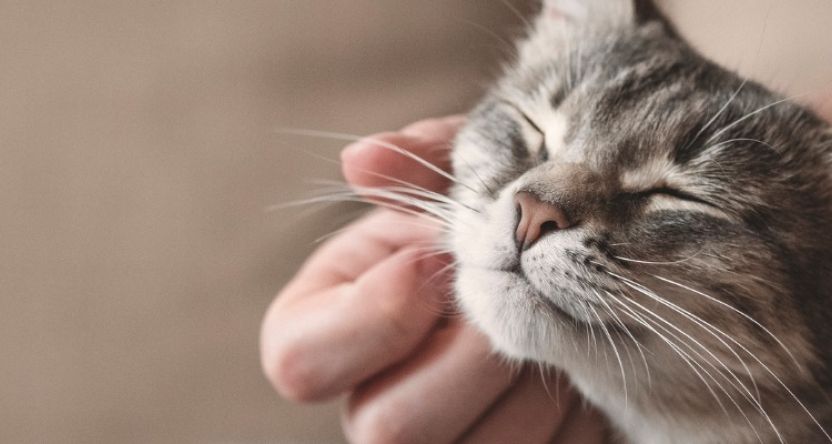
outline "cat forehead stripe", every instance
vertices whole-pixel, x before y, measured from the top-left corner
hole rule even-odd
[[[732,221],[731,217],[722,211],[711,206],[696,202],[682,200],[668,196],[660,195],[655,195],[645,209],[645,213],[664,211],[692,211],[706,214],[713,217],[729,221]]]
[[[570,154],[565,151],[565,138],[568,130],[569,122],[569,117],[563,112],[557,109],[552,108],[548,101],[541,99],[528,107],[529,112],[531,117],[541,129],[545,138],[545,149],[548,150],[550,158],[559,158],[573,162],[579,161],[579,158],[575,158],[580,150]]]
[[[641,191],[655,187],[659,185],[666,185],[670,182],[674,182],[674,179],[678,179],[680,175],[679,167],[667,157],[655,157],[643,163],[636,168],[627,170],[621,173],[620,178],[621,188],[628,191]]]

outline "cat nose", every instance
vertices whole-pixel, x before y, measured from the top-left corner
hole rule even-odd
[[[515,199],[520,215],[520,220],[516,229],[515,237],[518,244],[524,250],[528,249],[543,236],[551,232],[568,228],[572,225],[570,221],[562,208],[556,204],[543,201],[533,193],[522,191],[515,194]]]

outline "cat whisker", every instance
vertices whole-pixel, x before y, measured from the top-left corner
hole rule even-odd
[[[357,135],[353,134],[306,129],[294,128],[277,128],[275,132],[285,134],[301,136],[325,138],[349,142],[357,142],[368,141],[373,143],[382,148],[387,149],[410,159],[416,162],[424,167],[440,176],[468,189],[473,192],[477,192],[477,190],[459,180],[453,175],[443,170],[437,166],[421,157],[394,144],[383,141],[376,138]]]
[[[322,235],[317,238],[313,241],[313,244],[319,244],[326,241],[347,231],[350,227],[348,225],[338,229],[333,230],[330,232]]]
[[[611,256],[614,258],[621,261],[641,264],[652,265],[673,265],[677,264],[684,263],[696,257],[701,251],[687,257],[679,260],[662,262],[663,261],[650,261],[640,260],[619,256]]]
[[[742,273],[726,268],[725,267],[722,271],[753,280],[770,288],[777,291],[785,291],[782,285],[774,282],[772,280],[761,277],[750,273],[744,270]],[[703,254],[716,259],[720,261],[725,261],[725,259],[715,254],[709,253],[703,253]]]
[[[329,189],[321,190],[327,194],[323,196],[348,196],[352,198],[374,198],[391,201],[419,209],[436,217],[440,217],[446,222],[451,222],[453,218],[453,212],[450,207],[455,205],[465,209],[469,208],[452,201],[440,200],[435,196],[416,190],[400,187],[369,187],[349,186],[336,182],[332,182]]]
[[[720,136],[741,123],[752,117],[776,106],[787,103],[790,103],[798,99],[806,96],[812,94],[812,91],[806,91],[792,96],[777,100],[748,113],[723,127],[709,138],[706,143],[710,143],[718,139]]]
[[[537,365],[541,382],[543,386],[548,398],[560,409],[560,397],[559,388],[557,384],[556,386],[557,395],[553,398],[552,394],[548,386],[547,380],[547,376],[544,369],[544,365],[542,362],[538,362]]]
[[[652,380],[649,366],[644,352],[646,349],[634,336],[630,330],[613,309],[604,299],[598,291],[593,290],[601,304],[605,307],[607,312],[612,316],[618,325],[625,333],[633,343],[635,345],[643,363],[648,383],[648,387],[652,385]]]
[[[391,202],[377,202],[376,205],[412,215],[432,219],[436,222],[442,224],[450,224],[449,213],[444,212],[435,206],[430,205],[426,205],[421,201],[414,199],[409,199],[398,196],[391,193],[386,193],[376,190],[368,196],[373,197],[382,198],[403,204],[399,205]],[[269,207],[266,211],[274,211],[299,206],[322,203],[352,202],[361,203],[366,203],[366,195],[346,191],[340,193],[310,198]],[[415,207],[424,211],[424,212],[417,211],[408,207]]]
[[[426,242],[424,246],[415,250],[418,252],[424,251],[426,253],[415,258],[416,262],[426,260],[431,258],[445,255],[446,256],[451,254],[451,252],[445,248],[442,248],[440,244],[430,243]],[[451,261],[451,267],[458,265],[457,261]],[[441,270],[445,271],[446,269]]]
[[[779,377],[775,374],[753,353],[737,341],[725,333],[699,317],[657,295],[648,289],[623,277],[618,276],[624,284],[647,296],[681,315],[695,324],[714,337],[736,357],[744,368],[751,380],[757,394],[756,399],[735,374],[718,358],[698,341],[671,323],[668,324],[702,348],[711,358],[721,364],[725,369],[744,390],[757,409],[769,423],[773,430],[780,436],[779,432],[770,417],[764,409],[759,399],[760,397],[755,380],[744,360],[740,358],[736,351],[723,340],[720,335],[737,346],[763,367],[778,381],[785,387]],[[640,305],[635,300],[630,302]]]
[[[504,5],[508,9],[529,29],[534,28],[530,20],[513,5],[511,3],[509,0],[500,0],[500,3]]]
[[[749,138],[734,138],[711,145],[711,148],[715,148],[732,143],[741,142],[750,142],[759,144],[764,146],[770,149],[774,153],[779,155],[781,151],[769,143],[757,139]]]
[[[762,367],[789,395],[809,417],[830,442],[832,442],[832,438],[826,430],[806,406],[782,380],[779,376],[770,369],[770,367],[763,362],[753,353],[744,346],[723,332],[722,334],[728,339],[737,345],[740,349],[746,353]],[[794,357],[791,353],[776,336],[774,338],[786,351],[794,360]],[[748,320],[763,328],[758,322],[747,316]],[[687,288],[689,290],[701,295],[701,292],[697,292],[693,289]],[[803,369],[797,363],[795,358],[795,364],[798,365],[798,369]],[[670,284],[669,280],[663,279]],[[739,314],[743,314],[740,310]]]
[[[786,98],[774,102],[759,108],[746,114],[740,118],[722,128],[709,138],[706,143],[711,143],[719,138],[723,134],[730,130],[732,128],[746,120],[754,116],[778,105],[789,102],[793,99],[791,98]]]
[[[474,208],[457,201],[447,195],[435,192],[411,182],[406,181],[381,173],[365,169],[358,169],[363,173],[401,185],[405,189],[412,189],[414,193],[418,191],[420,196],[447,203],[458,205],[480,214],[480,211]],[[342,161],[329,158],[313,152],[302,150],[304,154],[338,165],[342,165]],[[321,181],[330,185],[343,186],[344,184],[340,182],[328,181]],[[488,187],[483,181],[483,186]]]
[[[709,392],[716,401],[726,416],[730,421],[730,414],[720,398],[702,375],[703,372],[729,400],[736,409],[744,418],[761,444],[763,442],[755,426],[736,400],[727,390],[700,362],[707,364],[735,390],[740,391],[734,382],[726,376],[723,372],[707,359],[689,343],[659,322],[653,322],[637,314],[634,309],[627,306],[625,302],[635,304],[641,311],[659,321],[672,327],[671,323],[652,311],[643,306],[625,298],[619,299],[608,292],[607,293],[614,301],[620,304],[625,311],[631,318],[635,319],[655,334],[673,350],[697,376],[705,385]],[[694,358],[665,335],[669,335],[688,349],[697,356],[698,360]],[[665,334],[658,332],[656,328],[661,329]],[[779,435],[779,431],[775,429],[775,433]],[[745,394],[743,398],[750,399]]]
[[[652,276],[664,282],[686,290],[704,298],[725,308],[739,315],[753,324],[765,332],[769,336],[778,343],[778,344],[788,355],[798,369],[802,371],[804,370],[794,355],[783,342],[766,327],[758,321],[746,313],[736,308],[731,305],[705,293],[688,286],[661,276],[653,275]]]
[[[366,201],[357,195],[352,195],[344,192],[336,195],[332,194],[301,199],[269,206],[264,210],[267,212],[274,212],[293,208],[318,204],[327,204],[347,202],[366,203]],[[396,205],[392,203],[379,203],[378,205],[387,208],[394,209],[401,212],[415,216],[419,216],[439,220],[431,215],[413,210],[404,206]]]
[[[479,210],[468,205],[461,203],[442,194],[433,192],[425,189],[402,187],[385,187],[386,191],[398,192],[428,199],[453,206],[471,211],[475,213],[481,213]]]
[[[790,357],[798,369],[803,370],[802,366],[798,363],[797,359],[781,340],[765,326],[751,316],[739,309],[708,294],[689,286],[658,275],[653,274],[652,276],[659,280],[686,290],[697,295],[701,296],[710,301],[726,308],[741,316],[762,330],[773,339],[777,342]]]
[[[689,343],[679,338],[672,332],[665,329],[665,331],[675,337],[682,343],[686,345],[700,359],[716,371],[718,375],[722,376],[728,384],[748,401],[751,405],[766,421],[772,430],[778,437],[782,443],[783,439],[778,429],[770,417],[768,413],[762,405],[758,391],[756,398],[738,378],[735,373],[711,352],[708,348],[677,326],[635,301],[631,300],[629,302],[635,305],[644,311],[648,312],[658,320],[677,332],[708,355],[712,359],[722,367],[721,369],[711,362],[699,352]],[[744,417],[748,419],[744,411],[740,409],[736,402],[732,398],[732,402],[736,406]],[[749,421],[749,425],[753,426]],[[756,383],[754,387],[756,390]]]
[[[625,402],[625,409],[627,409],[629,405],[629,399],[627,385],[627,378],[622,359],[617,347],[606,325],[593,307],[589,307],[592,314],[598,322],[602,332],[604,333],[614,353],[620,369]]]
[[[829,434],[806,406],[782,380],[779,376],[770,369],[769,366],[764,363],[754,354],[744,346],[729,337],[736,344],[762,367],[791,397],[809,417],[830,442],[832,442],[832,438]]]
[[[586,329],[588,334],[585,335],[587,344],[587,351],[591,350],[590,349],[590,338],[592,342],[592,349],[594,352],[594,356],[597,361],[599,354],[599,350],[594,324],[590,322],[587,322],[582,324]],[[589,311],[590,310],[586,303],[581,305],[586,318],[588,319],[592,317]],[[605,360],[606,358],[606,354],[605,352]]]
[[[480,213],[480,211],[451,198],[450,196],[430,190],[414,183],[406,181],[381,173],[364,169],[359,169],[363,173],[401,185],[402,189],[415,194],[418,192],[419,196],[443,202],[461,206],[474,212]],[[340,165],[343,163],[312,153],[306,153],[311,155],[336,164]],[[339,182],[329,182],[330,185],[344,185]],[[391,187],[386,188],[391,190]]]
[[[459,317],[463,314],[460,310],[449,309],[455,305],[451,295],[449,300],[443,301],[438,299],[434,302],[440,302],[440,308],[436,309],[436,304],[425,300],[419,299],[423,306],[427,306],[433,314],[445,318]],[[422,283],[418,288],[419,292],[434,282],[447,272],[460,265],[456,260],[452,260],[441,268],[429,276],[425,277]],[[449,253],[449,251],[441,248],[434,244],[427,242],[422,248],[415,251],[423,250],[426,253],[419,255],[412,260],[412,264],[435,256],[444,255]]]
[[[466,19],[454,19],[459,23],[469,26],[487,36],[492,38],[500,45],[498,49],[506,55],[510,55],[514,53],[515,45],[494,31],[483,25]]]
[[[665,335],[670,334],[665,327],[662,329],[668,333],[663,334],[655,328],[663,328],[654,321],[652,322],[648,319],[637,313],[635,309],[627,305],[625,297],[619,298],[607,291],[605,292],[611,299],[615,303],[622,309],[622,313],[631,318],[638,324],[650,331],[671,348],[696,375],[703,383],[725,414],[726,418],[730,418],[730,414],[720,398],[703,376],[702,372],[706,373],[711,381],[718,386],[723,393],[730,397],[720,383],[698,362],[693,359],[692,356],[680,348],[681,347]],[[677,336],[673,335],[676,340],[680,340]]]
[[[600,347],[599,346],[595,328],[592,323],[587,323],[592,341],[596,360],[598,359]],[[608,361],[606,350],[604,350],[604,356],[606,361]],[[588,309],[584,309],[587,311],[587,317],[589,317]]]
[[[431,191],[420,187],[398,186],[374,187],[360,187],[354,186],[350,187],[336,182],[330,184],[340,188],[340,190],[356,190],[360,192],[363,190],[380,190],[386,193],[397,193],[402,196],[415,197],[421,198],[423,202],[432,203],[445,204],[463,209],[469,210],[476,213],[481,213],[477,209],[461,203],[442,194]]]
[[[630,351],[630,347],[626,346],[622,337],[621,332],[622,329],[626,329],[625,325],[620,323],[617,319],[614,323],[619,328],[612,330],[627,357],[634,376],[638,374],[638,369]],[[615,320],[617,316],[614,311],[610,311],[608,304],[602,304],[601,308],[603,312],[607,314]],[[641,381],[636,377],[635,382]]]
[[[496,195],[496,191],[490,187],[482,177],[481,177],[476,168],[474,168],[470,162],[459,153],[456,153],[456,159],[457,159],[464,163],[467,168],[474,176],[483,187],[484,190],[488,192],[489,195]]]
[[[683,151],[687,151],[699,138],[728,108],[734,101],[748,83],[749,79],[744,79],[740,85],[732,94],[723,106],[718,111],[696,134],[684,147]]]
[[[757,399],[760,397],[759,390],[750,368],[740,356],[722,337],[741,347],[741,344],[725,333],[711,324],[681,307],[661,297],[655,292],[643,285],[613,273],[609,273],[621,280],[624,284],[677,313],[681,315],[705,331],[714,338],[734,356],[743,367],[746,373],[749,377],[755,390]],[[727,366],[708,350],[709,355],[723,365],[727,371],[730,371]],[[738,383],[742,384],[738,379]]]

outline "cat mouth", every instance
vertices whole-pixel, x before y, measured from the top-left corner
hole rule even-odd
[[[509,277],[513,279],[513,285],[524,287],[524,304],[533,309],[550,316],[552,321],[574,329],[581,325],[585,328],[596,328],[601,324],[611,331],[618,331],[619,327],[616,323],[607,321],[599,317],[593,318],[587,313],[604,309],[591,300],[572,289],[564,287],[555,296],[549,296],[550,292],[545,292],[538,288],[519,263],[513,263],[503,267],[472,267],[486,272],[498,274]],[[598,284],[586,281],[585,285],[592,287]]]
[[[534,292],[534,301],[537,303],[543,304],[546,310],[568,322],[585,324],[589,322],[585,320],[574,316],[562,308],[554,301],[536,291]]]
[[[531,302],[536,305],[555,315],[565,321],[576,323],[587,323],[587,321],[576,316],[570,313],[551,298],[542,293],[532,282],[527,275],[518,260],[516,264],[501,269],[497,269],[498,272],[509,274],[521,280],[526,287],[531,291]]]

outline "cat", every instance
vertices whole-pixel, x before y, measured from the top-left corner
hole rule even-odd
[[[829,125],[810,111],[707,60],[684,41],[656,7],[645,0],[546,0],[518,46],[517,57],[470,115],[455,142],[451,158],[458,183],[452,189],[449,243],[457,262],[455,289],[457,303],[468,319],[488,336],[496,351],[510,359],[554,366],[564,372],[584,398],[607,415],[619,441],[633,444],[668,443],[832,443],[832,401],[826,396],[832,382],[832,229],[832,135]]]

